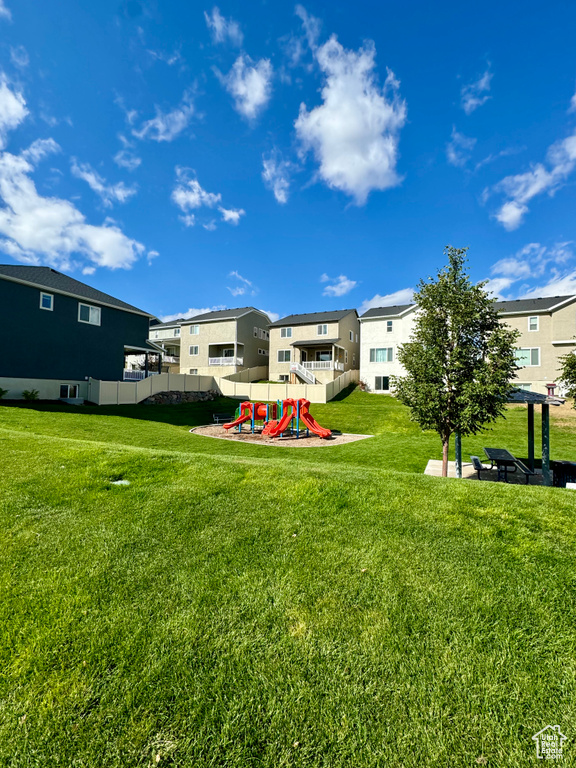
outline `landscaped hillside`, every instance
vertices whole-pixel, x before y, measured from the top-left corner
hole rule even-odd
[[[568,736],[576,714],[574,564],[576,558],[574,500],[571,491],[438,479],[395,471],[404,468],[421,473],[427,459],[440,455],[437,437],[421,434],[394,400],[356,392],[345,400],[311,408],[316,420],[333,428],[377,433],[375,438],[340,447],[293,451],[241,445],[189,435],[188,427],[205,421],[211,404],[166,408],[71,409],[44,406],[0,409],[1,470],[0,501],[1,668],[0,763],[12,766],[267,766],[430,766],[463,765],[523,766],[534,759],[533,733],[558,721]],[[523,452],[526,412],[515,408],[490,436],[464,440],[465,453],[490,443]],[[565,411],[552,429],[552,458],[576,458],[571,415]]]

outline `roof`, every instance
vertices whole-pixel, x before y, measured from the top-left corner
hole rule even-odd
[[[17,282],[45,289],[53,292],[84,299],[91,302],[142,315],[153,318],[153,315],[127,303],[113,297],[88,285],[48,267],[15,265],[0,265],[0,277]]]
[[[320,347],[335,344],[341,339],[339,338],[332,339],[317,339],[302,341],[296,340],[298,341],[291,342],[291,346],[296,347]]]
[[[380,307],[372,308],[366,311],[361,317],[362,319],[367,318],[377,317],[398,316],[404,313],[408,310],[416,306],[413,302],[412,304],[399,305]]]
[[[305,325],[318,323],[337,322],[353,311],[357,316],[357,309],[343,309],[345,310],[330,311],[302,314],[295,314],[287,316],[273,323],[269,323],[271,328],[299,325]]]
[[[510,393],[507,402],[511,404],[529,403],[530,404],[542,405],[546,404],[551,405],[560,405],[565,402],[565,398],[547,395],[518,388],[514,388]]]
[[[151,330],[156,330],[164,328],[176,327],[186,322],[187,322],[188,318],[178,318],[174,320],[168,322],[151,322],[150,326]]]
[[[495,303],[495,307],[500,314],[550,311],[559,305],[570,300],[576,299],[575,295],[569,295],[565,296],[559,296],[538,298],[522,299],[507,301],[500,301]]]
[[[182,324],[205,322],[209,322],[225,320],[237,319],[250,312],[256,312],[266,317],[268,317],[265,313],[251,306],[239,308],[219,310],[205,313],[182,320]]]

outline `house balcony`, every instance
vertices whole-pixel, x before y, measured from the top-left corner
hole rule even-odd
[[[209,366],[243,366],[243,357],[209,357]]]
[[[123,381],[140,381],[150,376],[158,375],[158,371],[150,371],[134,370],[124,369],[123,374]]]
[[[344,372],[344,363],[337,361],[312,361],[310,362],[306,362],[300,363],[304,368],[308,370],[334,370]]]
[[[166,363],[175,364],[179,364],[180,360],[180,356],[168,355],[163,355],[163,362]]]

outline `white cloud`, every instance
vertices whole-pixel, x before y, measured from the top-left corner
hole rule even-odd
[[[134,145],[126,137],[119,133],[118,137],[123,145],[123,149],[119,150],[114,157],[114,161],[119,167],[124,168],[131,172],[140,166],[141,162],[141,158],[136,155],[133,150]]]
[[[4,18],[8,20],[11,20],[11,13],[9,9],[5,6],[4,0],[0,0],[0,18]]]
[[[173,66],[173,65],[184,61],[180,50],[175,50],[171,53],[166,53],[162,51],[157,51],[149,49],[148,52],[155,60],[161,61],[165,63],[169,66]]]
[[[61,151],[60,146],[51,138],[47,139],[37,139],[25,150],[21,153],[21,157],[28,161],[33,165],[40,161],[50,154],[55,154]]]
[[[389,294],[383,295],[377,294],[370,299],[367,299],[363,301],[358,310],[359,314],[361,315],[370,309],[379,307],[411,304],[413,300],[413,288],[405,288]]]
[[[215,43],[223,43],[228,40],[234,45],[241,47],[243,42],[243,34],[238,23],[231,18],[227,19],[221,15],[219,8],[215,6],[210,14],[204,12],[205,21],[212,35],[212,38]]]
[[[190,308],[184,312],[166,315],[159,318],[164,322],[172,322],[178,319],[188,319],[210,312],[226,309],[226,305],[216,305],[211,307],[197,308]]]
[[[247,54],[241,53],[236,60],[228,74],[224,75],[215,69],[218,78],[227,91],[234,99],[235,109],[244,117],[249,120],[254,120],[265,107],[271,97],[272,65],[268,59],[261,59],[255,64]]]
[[[255,296],[258,292],[258,290],[251,281],[244,277],[236,270],[232,271],[228,276],[234,278],[238,281],[238,285],[232,287],[228,286],[226,287],[234,297],[244,295],[250,295]]]
[[[9,131],[17,127],[25,118],[28,114],[25,100],[22,94],[14,91],[9,88],[7,79],[4,75],[0,75],[0,150],[5,147],[7,135]]]
[[[522,294],[520,298],[549,297],[549,296],[570,295],[576,294],[576,270],[573,270],[563,275],[555,275],[551,280],[544,284],[534,287]]]
[[[469,84],[462,87],[461,92],[461,105],[466,114],[469,115],[492,97],[489,94],[493,75],[488,68],[479,79]]]
[[[10,47],[10,57],[13,64],[17,67],[21,69],[26,68],[29,64],[30,59],[28,53],[23,45],[18,45],[20,46]]]
[[[48,198],[39,195],[30,176],[34,167],[24,158],[5,152],[0,157],[0,197],[5,205],[0,210],[0,233],[5,239],[0,242],[0,248],[17,260],[27,263],[46,263],[57,268],[68,270],[80,267],[130,268],[144,250],[143,245],[128,237],[115,225],[106,220],[103,226],[88,225],[83,214],[69,201],[52,197]]]
[[[294,127],[305,151],[312,150],[319,165],[318,175],[330,188],[337,189],[353,197],[358,205],[364,204],[370,192],[375,189],[382,190],[398,185],[401,180],[396,171],[399,133],[406,120],[406,105],[398,96],[398,82],[389,70],[383,89],[378,86],[375,75],[375,47],[371,41],[357,51],[346,50],[333,35],[324,45],[316,49],[315,57],[326,79],[322,92],[323,103],[309,111],[303,103]]]
[[[98,194],[105,206],[110,207],[115,203],[126,203],[137,191],[135,186],[128,187],[122,182],[115,184],[108,184],[105,179],[98,174],[88,163],[80,164],[73,157],[71,165],[71,171],[74,176],[85,181],[96,194]]]
[[[504,258],[496,262],[491,268],[491,277],[488,281],[486,289],[500,298],[510,298],[503,293],[510,290],[515,284],[521,283],[520,298],[531,296],[557,295],[563,292],[576,272],[571,270],[566,271],[566,264],[574,258],[570,242],[559,242],[550,247],[544,246],[539,243],[529,243],[512,256]],[[548,280],[542,285],[529,287],[526,281],[532,281],[549,275]]]
[[[237,225],[241,216],[246,214],[243,209],[226,209],[220,205],[222,198],[222,194],[208,192],[203,189],[196,177],[191,175],[195,173],[190,169],[177,166],[176,171],[177,181],[171,196],[173,202],[179,207],[183,214],[179,219],[188,227],[194,226],[196,222],[196,215],[192,212],[204,208],[212,209],[217,207],[223,221]],[[217,228],[213,219],[203,224],[204,228],[211,231]]]
[[[357,286],[357,281],[351,280],[344,275],[341,275],[336,278],[332,278],[324,273],[320,279],[320,283],[329,283],[325,287],[322,295],[327,296],[337,297],[345,295]]]
[[[317,43],[321,32],[322,22],[318,18],[308,14],[304,7],[301,5],[296,5],[295,9],[295,13],[301,20],[307,42],[311,50],[315,50],[317,47]]]
[[[452,130],[451,140],[446,146],[446,153],[448,162],[457,167],[464,167],[471,157],[471,153],[476,143],[476,138],[467,137],[458,132],[454,126]]]
[[[290,162],[282,160],[279,156],[278,152],[274,151],[267,156],[263,155],[263,166],[262,177],[267,188],[272,190],[277,201],[282,204],[287,203],[290,184],[290,173],[293,166]]]
[[[156,258],[160,255],[158,251],[155,250],[151,250],[147,252],[147,261],[149,265],[151,265],[153,260]]]
[[[261,309],[259,310],[263,312],[269,317],[269,318],[271,322],[275,322],[280,319],[280,315],[277,313],[272,311]]]
[[[541,163],[532,166],[530,170],[524,173],[505,177],[490,189],[486,189],[483,196],[486,200],[492,193],[502,193],[507,198],[495,214],[495,218],[508,230],[514,230],[522,223],[522,219],[529,210],[528,203],[535,197],[545,192],[552,196],[572,172],[576,166],[576,132],[566,138],[551,145],[547,151],[546,162],[548,167]]]
[[[179,106],[170,112],[164,112],[157,106],[155,107],[156,117],[144,122],[138,130],[133,129],[131,134],[140,139],[147,139],[159,142],[169,142],[173,140],[183,132],[187,127],[194,112],[194,107],[192,103],[190,93],[185,93]]]
[[[226,209],[220,206],[218,209],[222,216],[223,221],[237,226],[240,220],[241,216],[245,215],[245,211],[242,209]]]

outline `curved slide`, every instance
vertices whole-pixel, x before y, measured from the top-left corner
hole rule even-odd
[[[240,415],[236,419],[229,423],[223,425],[224,429],[228,430],[248,421],[252,420],[252,409],[253,407],[251,401],[246,401],[241,404],[240,409]]]
[[[295,416],[295,404],[293,400],[286,400],[284,403],[284,414],[277,424],[271,427],[267,433],[271,437],[275,437],[282,434],[289,426],[291,421]],[[287,407],[289,403],[292,407],[291,409]]]
[[[299,418],[309,430],[317,435],[321,438],[326,438],[331,437],[332,434],[330,430],[322,427],[316,422],[309,412],[310,401],[303,399],[299,401],[300,405]]]

